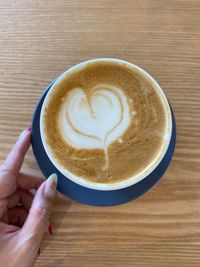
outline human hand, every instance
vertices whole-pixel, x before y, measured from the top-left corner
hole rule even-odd
[[[30,145],[31,139],[31,130],[29,128],[22,132],[5,161],[0,168],[0,258],[1,266],[10,267],[32,267],[37,256],[41,241],[44,233],[48,226],[48,220],[53,200],[56,194],[57,178],[56,174],[51,175],[46,181],[40,178],[20,173],[20,169],[24,159],[24,157]],[[31,195],[30,189],[37,189],[35,196]]]

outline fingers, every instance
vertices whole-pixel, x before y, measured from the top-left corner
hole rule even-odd
[[[30,128],[28,128],[22,132],[19,137],[17,141],[14,145],[7,157],[2,167],[8,171],[14,176],[18,176],[17,175],[22,165],[24,158],[25,155],[30,145],[31,141],[31,133]]]
[[[53,200],[55,198],[56,192],[57,180],[57,176],[58,175],[54,174],[49,177],[47,181],[46,181],[40,186],[35,195],[34,198],[29,214],[25,223],[23,227],[20,232],[21,238],[24,238],[29,246],[29,248],[34,247],[39,247],[42,238],[46,228],[47,228],[48,220]]]
[[[17,187],[16,179],[19,171],[24,159],[24,157],[30,145],[31,137],[31,133],[28,129],[24,131],[23,131],[4,162],[0,168],[0,199],[6,198],[7,197],[15,191]]]
[[[28,213],[24,208],[19,206],[20,207],[16,207],[8,210],[8,218],[9,224],[11,224],[18,227],[21,227],[24,223],[28,215]]]
[[[14,194],[13,194],[7,199],[6,200],[6,207],[9,209],[16,207],[19,203],[25,208],[28,213],[30,209],[33,201],[34,195],[28,191],[21,189],[17,189]],[[3,220],[5,223],[9,223],[8,216],[6,216],[8,214],[5,214],[5,217],[4,216]],[[51,235],[51,231],[47,228],[45,231],[45,233],[50,233]],[[49,221],[48,223],[48,227],[50,225]]]
[[[17,179],[17,183],[19,187],[25,190],[37,189],[35,190],[37,190],[42,183],[43,183],[45,179],[43,178],[30,175],[25,174],[23,173],[19,173]]]
[[[24,208],[25,208],[28,212],[31,207],[33,199],[33,195],[29,192],[21,189],[18,189],[13,195],[8,198],[8,205],[7,203],[8,208],[13,208],[19,203],[21,203]]]
[[[26,210],[29,211],[30,208],[33,200],[33,195],[28,191],[26,190],[37,189],[38,189],[44,180],[44,178],[36,177],[29,175],[21,173],[18,176],[17,181],[18,179],[18,184],[19,188],[8,198],[8,205],[7,203],[8,208],[12,208],[14,207],[19,203],[21,203]]]
[[[0,222],[0,231],[1,235],[3,232],[4,234],[8,233],[12,233],[18,231],[20,228],[14,225],[10,225],[3,223]]]

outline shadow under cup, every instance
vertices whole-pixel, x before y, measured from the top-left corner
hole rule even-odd
[[[170,119],[169,136],[166,146],[160,158],[156,162],[156,164],[141,176],[136,179],[129,179],[114,186],[100,186],[97,184],[92,186],[82,182],[82,180],[75,180],[68,177],[55,163],[44,147],[41,136],[40,119],[42,106],[46,96],[54,83],[59,81],[66,72],[60,76],[53,82],[50,84],[41,97],[35,110],[32,123],[32,145],[35,156],[39,166],[46,178],[52,173],[58,173],[58,190],[65,195],[75,200],[88,204],[100,206],[105,206],[121,204],[136,198],[140,196],[146,192],[157,183],[167,168],[171,160],[174,151],[176,140],[176,133],[174,115],[162,90],[155,80],[146,72],[133,64],[122,60],[123,63],[129,64],[141,72],[153,82],[153,86],[159,89],[162,95],[167,102]],[[112,59],[99,59],[95,60],[92,60],[79,64],[68,70],[69,71],[73,70],[73,68],[77,68],[89,62],[100,60],[110,60],[119,62],[120,60]]]

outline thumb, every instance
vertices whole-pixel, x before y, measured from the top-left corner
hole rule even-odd
[[[39,247],[44,233],[47,226],[52,204],[55,197],[57,184],[57,176],[56,174],[52,174],[39,188],[36,193],[28,216],[21,231],[20,235],[22,235],[23,242],[27,246],[32,248],[34,245],[34,247],[37,252],[38,247]]]

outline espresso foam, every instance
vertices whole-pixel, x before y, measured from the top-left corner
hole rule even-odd
[[[167,115],[162,100],[150,81],[142,76],[140,73],[126,65],[113,62],[97,62],[93,63],[89,63],[84,67],[67,74],[54,88],[45,107],[44,126],[45,137],[47,145],[58,164],[78,177],[97,183],[116,183],[128,179],[137,175],[152,164],[159,156],[164,146],[167,133]]]
[[[131,116],[128,103],[125,95],[120,88],[106,84],[99,84],[86,93],[83,88],[80,87],[72,89],[65,99],[63,99],[63,104],[59,113],[58,120],[59,124],[58,124],[62,137],[68,144],[76,149],[103,149],[105,152],[105,164],[104,168],[108,168],[109,157],[107,151],[109,145],[118,139],[128,128],[131,120]]]

